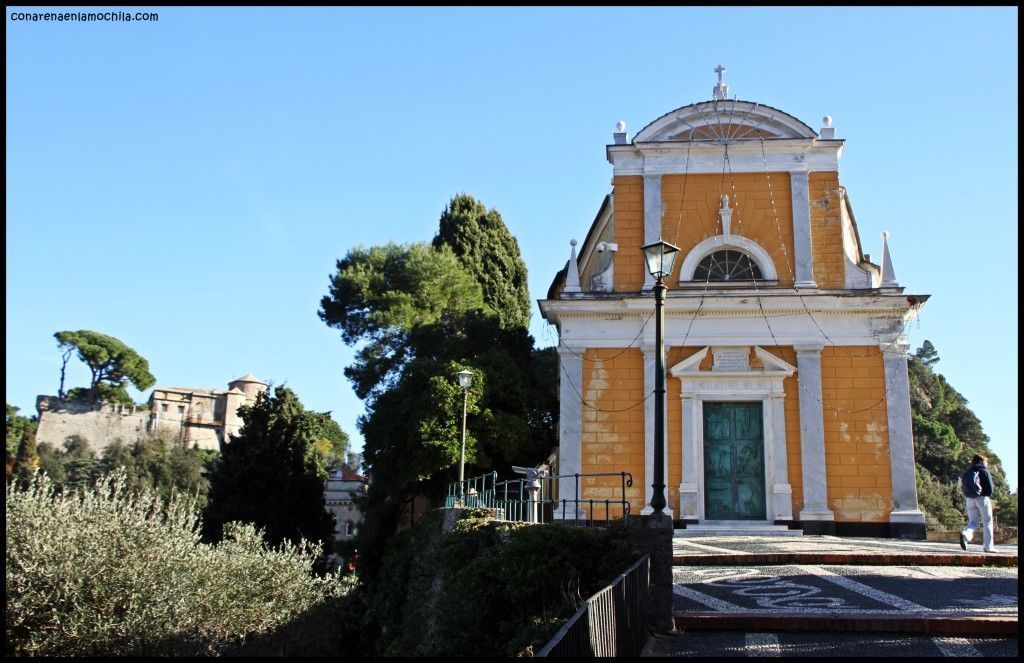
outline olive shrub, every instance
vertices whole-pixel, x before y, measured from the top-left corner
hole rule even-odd
[[[272,639],[291,625],[310,621],[303,618],[343,601],[355,582],[336,573],[317,576],[311,572],[321,550],[307,542],[270,549],[263,542],[261,533],[250,525],[228,523],[222,543],[211,545],[201,543],[199,511],[194,497],[174,493],[166,501],[150,489],[130,489],[123,472],[100,479],[95,488],[59,493],[44,475],[38,475],[25,490],[9,485],[6,497],[7,539],[6,562],[6,630],[8,655],[212,655],[243,652],[247,642]]]

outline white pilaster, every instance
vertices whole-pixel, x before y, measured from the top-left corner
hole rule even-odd
[[[821,345],[795,345],[797,359],[801,440],[801,452],[803,491],[803,507],[798,518],[802,521],[834,521],[834,516],[827,506],[826,467],[824,436],[821,372]]]
[[[559,475],[564,477],[558,480],[559,499],[575,500],[577,487],[573,475],[581,472],[583,405],[581,395],[583,391],[583,349],[559,347],[559,401],[560,405],[559,426]],[[564,511],[564,519],[584,518],[584,513],[578,506],[570,503]],[[563,511],[559,507],[554,515],[557,520],[563,518]]]
[[[773,502],[774,520],[792,520],[792,488],[788,476],[788,454],[786,441],[784,397],[784,393],[773,393],[771,397],[764,402],[766,424],[765,429],[766,448],[773,448],[772,459],[774,472],[770,475]]]
[[[915,460],[914,456],[907,362],[908,344],[882,345],[886,385],[886,398],[893,504],[893,510],[890,514],[890,522],[917,523],[923,524],[925,520],[924,514],[919,510],[916,487]]]
[[[662,214],[661,174],[646,174],[643,176],[644,186],[643,196],[644,202],[644,246],[656,242],[661,238]],[[643,287],[645,291],[653,289],[654,280],[650,273],[645,269],[645,278]]]
[[[693,394],[682,393],[682,433],[683,441],[682,464],[682,481],[679,487],[680,497],[680,518],[686,520],[701,520],[703,514],[700,490],[703,470],[703,444],[702,401]]]
[[[813,272],[813,259],[811,239],[811,220],[810,215],[808,171],[790,171],[792,220],[794,241],[793,254],[795,269],[795,288],[817,288]]]

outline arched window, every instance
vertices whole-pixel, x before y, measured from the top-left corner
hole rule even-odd
[[[693,275],[693,281],[740,281],[763,280],[761,269],[751,257],[739,251],[732,249],[722,249],[709,254],[698,263]]]
[[[742,286],[756,281],[770,283],[777,280],[778,276],[772,258],[761,246],[749,239],[736,235],[727,237],[719,235],[707,238],[699,243],[688,252],[680,267],[679,282],[682,286],[698,286],[705,283],[711,282],[725,286],[732,285]]]
[[[345,521],[345,527],[344,532],[345,536],[350,536],[354,534],[354,525],[352,521]]]

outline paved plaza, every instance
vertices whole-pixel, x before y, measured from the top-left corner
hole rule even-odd
[[[1004,656],[1017,656],[1018,573],[1016,544],[998,544],[996,553],[983,553],[978,545],[969,545],[966,553],[954,542],[824,536],[674,536],[673,540],[673,593],[676,635],[651,637],[644,653],[649,656]]]
[[[999,545],[996,553],[983,553],[976,544],[963,551],[957,543],[811,535],[765,537],[737,536],[673,537],[673,597],[676,629],[682,632],[720,631],[839,632],[864,632],[969,636],[1016,636],[1018,604],[1017,545]]]

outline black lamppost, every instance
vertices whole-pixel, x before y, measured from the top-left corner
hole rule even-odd
[[[457,374],[459,385],[463,390],[464,394],[462,421],[462,434],[460,458],[459,469],[459,481],[460,485],[459,489],[461,492],[463,488],[461,484],[464,480],[464,465],[465,453],[466,431],[466,415],[468,392],[473,380],[473,373],[468,370],[462,370]]]
[[[655,342],[656,348],[654,410],[654,446],[652,496],[650,505],[655,514],[662,514],[666,505],[664,467],[665,437],[664,424],[665,400],[665,378],[664,317],[663,307],[667,289],[663,279],[671,274],[676,256],[679,250],[676,246],[666,243],[659,238],[659,241],[642,247],[649,272],[656,280],[654,290],[656,308],[655,313],[656,327]]]

